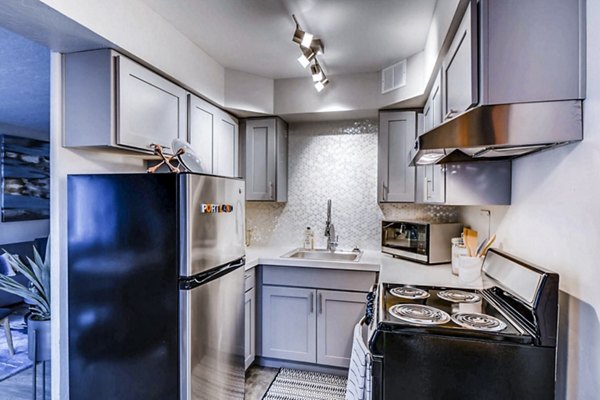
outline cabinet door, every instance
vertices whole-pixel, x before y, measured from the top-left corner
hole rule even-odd
[[[255,331],[256,333],[255,324],[256,319],[255,302],[255,289],[253,288],[245,292],[245,369],[247,369],[253,362],[255,358]]]
[[[409,150],[413,147],[416,136],[416,112],[384,112],[380,114],[379,138],[378,143],[379,183],[378,188],[379,200],[385,202],[415,202],[415,167],[409,166]]]
[[[209,103],[193,95],[189,95],[188,128],[188,140],[192,148],[201,161],[205,173],[213,174],[213,139],[216,116],[218,109]]]
[[[288,360],[315,363],[316,359],[316,316],[315,303],[316,291],[311,289],[270,286],[264,285],[262,289],[262,356]]]
[[[217,109],[217,117],[215,120],[215,127],[213,139],[214,140],[213,163],[213,173],[217,175],[233,177],[239,176],[238,166],[239,160],[239,144],[238,121],[223,111]]]
[[[246,155],[245,159],[246,197],[247,200],[264,200],[271,201],[275,200],[276,168],[276,119],[262,119],[260,120],[248,120],[246,124],[246,135],[245,139]]]
[[[146,150],[150,149],[151,144],[159,144],[170,148],[173,138],[186,138],[186,127],[187,98],[185,90],[144,67],[124,57],[117,56],[116,60],[118,67],[117,94],[117,144],[124,146]],[[170,149],[166,149],[166,153],[171,153]]]
[[[445,203],[445,167],[442,165],[433,165],[427,165],[418,167],[420,171],[419,176],[423,181],[417,184],[422,186],[421,198],[418,197],[416,202],[421,203]]]
[[[335,291],[317,290],[317,363],[320,364],[348,368],[350,363],[354,327],[365,314],[366,293]]]
[[[455,116],[463,112],[478,102],[478,84],[477,55],[477,23],[476,6],[473,0],[471,1],[465,12],[464,16],[442,65],[444,87],[443,94],[444,98],[443,105],[443,119],[446,120]]]

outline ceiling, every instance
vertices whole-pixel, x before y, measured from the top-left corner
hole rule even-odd
[[[50,121],[50,50],[40,45],[0,27],[0,125],[2,133],[6,133],[7,126],[42,132],[49,132]]]
[[[142,0],[217,61],[225,67],[275,79],[307,76],[308,72],[303,69],[296,60],[300,53],[297,45],[291,41],[295,27],[290,14],[295,14],[302,28],[321,38],[325,46],[325,54],[318,59],[329,75],[377,71],[423,50],[437,0],[202,0]]]

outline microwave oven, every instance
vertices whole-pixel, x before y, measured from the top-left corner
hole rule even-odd
[[[434,264],[447,263],[451,262],[451,239],[455,237],[460,237],[463,227],[461,223],[436,223],[413,221],[382,221],[382,252],[398,257],[427,264]]]

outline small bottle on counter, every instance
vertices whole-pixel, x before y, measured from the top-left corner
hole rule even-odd
[[[310,227],[307,227],[304,234],[304,246],[303,246],[305,250],[313,250],[314,248],[314,236],[313,232]]]
[[[452,248],[451,267],[453,275],[459,275],[459,256],[464,255],[464,256],[468,255],[468,251],[462,237],[451,238]]]

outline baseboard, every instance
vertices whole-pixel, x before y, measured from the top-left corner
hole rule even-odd
[[[317,364],[283,360],[278,359],[261,357],[257,356],[255,359],[254,363],[262,367],[275,368],[289,368],[330,374],[334,375],[347,377],[348,373],[348,369],[346,368],[327,366]]]

